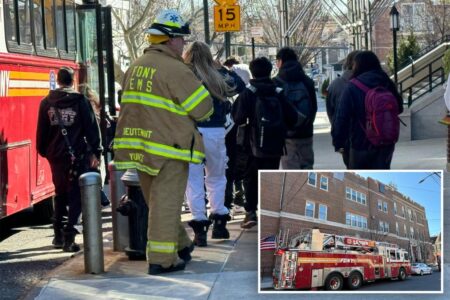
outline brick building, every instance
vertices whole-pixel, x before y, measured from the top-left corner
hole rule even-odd
[[[425,208],[399,192],[395,188],[371,178],[365,178],[351,172],[293,172],[289,173],[279,172],[262,172],[260,178],[261,238],[289,231],[290,237],[304,229],[318,228],[321,232],[358,237],[383,242],[389,242],[409,251],[412,261],[422,261],[429,262],[433,260],[433,254]],[[273,251],[261,251],[261,271],[265,274],[269,274],[273,266]]]
[[[446,11],[444,6],[449,6],[445,2],[439,1],[417,0],[402,0],[396,2],[396,7],[399,12],[400,24],[400,29],[397,33],[398,44],[397,48],[400,44],[400,40],[413,32],[416,37],[423,48],[431,42],[438,40],[441,36],[441,31],[445,31],[447,27],[440,29],[438,24],[444,24],[448,18]],[[393,47],[393,35],[390,28],[391,20],[390,11],[392,7],[392,3],[385,3],[385,12],[377,18],[372,28],[372,49],[377,55],[381,62],[385,63],[388,55]]]

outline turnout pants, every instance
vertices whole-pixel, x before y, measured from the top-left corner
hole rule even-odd
[[[176,160],[167,160],[164,164],[157,176],[151,176],[146,173],[138,171],[141,188],[149,210],[147,237],[148,239],[146,252],[147,256],[147,260],[149,264],[158,264],[165,268],[169,267],[177,261],[178,257],[177,251],[189,246],[193,243],[189,238],[181,221],[181,208],[184,198],[188,174],[188,163]]]

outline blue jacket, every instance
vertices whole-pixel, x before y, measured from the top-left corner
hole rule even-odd
[[[365,93],[350,82],[346,86],[342,95],[339,101],[332,127],[332,132],[333,144],[336,150],[346,147],[346,141],[349,140],[351,148],[357,150],[367,150],[371,148],[371,144],[366,137],[363,127],[365,123],[366,114],[365,109]],[[373,70],[359,75],[357,79],[370,88],[378,86],[383,86],[389,89],[397,98],[399,110],[399,114],[403,112],[403,100],[397,91],[394,84],[383,71]]]

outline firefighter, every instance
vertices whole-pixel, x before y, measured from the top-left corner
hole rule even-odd
[[[115,163],[119,169],[135,168],[138,172],[140,183],[149,211],[147,235],[148,239],[146,252],[149,266],[148,273],[152,275],[185,269],[185,263],[191,260],[191,253],[194,247],[181,222],[181,208],[187,183],[189,163],[202,163],[204,159],[203,142],[195,126],[196,122],[208,119],[213,112],[212,100],[208,92],[188,67],[184,64],[181,56],[185,45],[184,37],[190,34],[189,24],[184,22],[176,10],[162,10],[147,31],[150,46],[144,50],[144,54],[133,63],[125,74],[123,85],[124,89],[121,104],[121,111],[118,121],[114,143]]]

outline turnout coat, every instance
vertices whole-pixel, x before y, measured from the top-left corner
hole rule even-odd
[[[164,162],[169,159],[180,160],[189,163],[202,163],[205,157],[202,138],[195,126],[196,122],[208,119],[213,112],[212,100],[209,93],[184,62],[180,56],[164,45],[152,45],[145,50],[143,55],[132,64],[125,75],[120,113],[114,142],[115,162],[118,169],[134,168],[152,175],[157,175]]]

